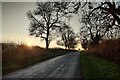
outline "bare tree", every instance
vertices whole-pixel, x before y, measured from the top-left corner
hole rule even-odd
[[[69,25],[63,24],[61,28],[59,30],[59,34],[61,38],[61,39],[57,41],[57,44],[61,46],[65,46],[66,50],[68,47],[68,49],[73,48],[75,48],[77,44],[76,37],[76,36],[72,29],[70,28],[72,27],[67,26]]]
[[[98,2],[100,3],[96,2],[97,3],[93,2],[95,3],[89,2],[87,2],[83,4],[82,8],[86,7],[84,6],[89,6],[89,7],[91,10],[89,14],[90,17],[92,14],[93,13],[100,10],[103,10],[103,13],[106,14],[101,20],[107,18],[105,17],[111,16],[112,20],[113,18],[112,22],[111,27],[114,25],[116,25],[120,28],[119,24],[120,26],[120,16],[119,18],[120,14],[120,3],[119,5],[120,1],[113,2],[115,1],[111,2],[105,2],[107,1],[103,2]],[[96,4],[98,5],[93,5]]]
[[[85,50],[88,48],[89,42],[89,38],[90,40],[87,27],[84,26],[80,28],[80,34],[77,36],[80,38],[80,42],[82,46]]]
[[[79,7],[78,5],[81,5],[77,3],[65,2],[37,2],[36,4],[36,8],[35,10],[31,10],[27,12],[28,17],[30,21],[30,25],[29,29],[30,35],[34,35],[35,37],[39,37],[43,38],[46,42],[46,48],[48,49],[50,43],[53,39],[53,35],[52,34],[55,29],[59,27],[59,25],[58,27],[60,21],[63,20],[63,19],[68,17],[68,13],[76,13],[78,11]]]
[[[109,29],[104,37],[104,39],[115,39],[120,38],[120,28],[116,26],[111,27],[113,28],[109,28]]]
[[[81,38],[81,42],[83,46],[85,49],[90,45],[94,46],[99,44],[100,42],[109,30],[110,27],[109,27],[112,20],[110,16],[108,16],[104,19],[103,18],[105,14],[101,12],[103,12],[103,10],[95,11],[97,12],[92,13],[92,16],[89,16],[89,14],[91,11],[91,9],[89,9],[81,11],[83,12],[82,15],[83,13],[82,18],[82,22],[85,24],[83,25],[85,26],[81,27],[80,34]],[[103,20],[101,20],[102,18]]]

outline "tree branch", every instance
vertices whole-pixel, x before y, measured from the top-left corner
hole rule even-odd
[[[58,20],[58,13],[60,9],[59,8],[56,14],[56,18],[57,17],[55,21],[50,25],[50,29]]]

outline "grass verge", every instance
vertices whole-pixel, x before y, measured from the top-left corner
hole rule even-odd
[[[95,57],[91,56],[88,55],[83,52],[80,53],[80,57],[81,71],[82,77],[88,80],[90,78],[94,78],[96,80],[100,79],[104,80],[109,79],[119,80],[120,78],[120,67],[116,64],[110,62],[102,59],[100,58]]]
[[[25,50],[24,50],[23,46],[20,50],[20,48],[16,50],[14,48],[13,51],[8,52],[8,50],[6,54],[4,51],[3,55],[3,59],[2,70],[3,75],[17,70],[24,68],[33,64],[47,60],[54,57],[66,54],[72,51],[72,50],[57,49],[48,49],[48,50],[40,48],[34,49],[34,48],[30,50],[29,49]],[[20,51],[23,50],[22,52]],[[17,51],[18,53],[15,52]],[[18,52],[19,51],[21,52]]]

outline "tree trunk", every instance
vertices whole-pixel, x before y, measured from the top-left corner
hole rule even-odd
[[[49,47],[49,28],[47,29],[46,40],[46,49],[50,48]]]
[[[50,48],[49,47],[48,38],[46,38],[45,42],[46,40],[46,49]]]

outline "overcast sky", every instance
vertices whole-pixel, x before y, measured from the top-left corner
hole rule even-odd
[[[29,24],[29,20],[27,19],[26,12],[29,10],[35,9],[35,2],[2,2],[2,22],[3,26],[2,24],[3,28],[2,29],[3,41],[13,41],[19,43],[23,42],[24,43],[31,43],[35,45],[39,45],[43,47],[45,46],[45,43],[40,41],[39,38],[34,38],[29,36],[28,34],[29,34],[28,30]],[[80,23],[78,21],[79,18],[78,15],[74,15],[70,22],[70,23],[73,28],[75,32],[78,32],[80,27]],[[50,47],[57,47],[56,43],[55,42],[54,40],[50,45]]]

